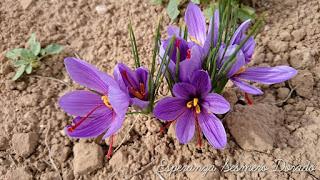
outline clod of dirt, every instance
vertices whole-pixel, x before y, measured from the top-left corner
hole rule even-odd
[[[288,48],[288,42],[281,41],[277,40],[273,40],[273,41],[268,42],[268,46],[270,50],[274,53],[285,52]]]
[[[290,58],[289,63],[290,61],[291,66],[297,69],[302,69],[314,66],[315,64],[315,60],[309,49],[303,49],[301,50],[294,50],[290,52]]]
[[[128,153],[120,149],[120,150],[117,151],[111,158],[109,162],[110,165],[115,169],[121,169],[123,166],[123,164],[118,162],[127,162],[128,160]]]
[[[74,155],[73,166],[74,164],[74,174],[82,175],[87,174],[98,169],[98,168],[102,167],[103,159],[103,152],[102,148],[98,145],[93,143],[85,143],[81,142],[77,144],[76,144],[73,149]]]
[[[20,3],[23,9],[25,10],[30,6],[33,1],[34,0],[20,0]]]
[[[32,180],[33,178],[32,174],[23,167],[18,167],[14,170],[9,170],[6,175],[6,179],[9,180]]]
[[[289,32],[287,31],[281,31],[279,34],[279,38],[284,41],[290,41],[291,40],[291,36]]]
[[[12,146],[16,154],[23,157],[27,157],[33,153],[38,143],[38,138],[39,140],[38,134],[31,132],[33,133],[22,133],[14,134],[12,138]]]
[[[282,88],[277,89],[277,95],[279,99],[284,99],[289,96],[290,90],[289,89],[285,87],[280,87]]]
[[[65,180],[73,180],[74,179],[74,175],[72,171],[68,170],[67,170],[63,172],[62,175],[62,179]]]
[[[62,144],[56,144],[52,146],[51,150],[53,154],[53,157],[61,163],[65,162],[70,154],[71,152],[70,147],[61,145]]]
[[[43,174],[42,174],[40,178],[42,180],[60,180],[60,175],[56,172],[48,172]]]
[[[292,36],[293,36],[295,41],[298,42],[302,40],[306,35],[305,29],[302,28],[297,30],[292,31]]]
[[[20,101],[21,105],[26,107],[35,106],[38,104],[39,98],[40,98],[38,94],[28,94],[26,95],[25,95],[21,97],[20,98],[19,103]]]
[[[293,86],[296,87],[296,91],[298,95],[307,98],[311,98],[313,90],[314,82],[313,76],[311,72],[307,70],[301,70],[303,71],[299,71],[297,75],[291,80]]]
[[[276,121],[282,120],[284,115],[278,108],[273,105],[269,104],[256,104],[249,106],[235,105],[235,111],[231,112],[229,116],[227,116],[226,121],[231,133],[235,139],[238,144],[245,150],[249,150],[266,151],[272,149],[275,142],[276,134],[277,130]]]
[[[6,137],[2,136],[0,136],[0,150],[6,150],[8,147],[8,141]]]

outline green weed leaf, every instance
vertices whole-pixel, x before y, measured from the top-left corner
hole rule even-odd
[[[191,0],[192,2],[196,4],[200,4],[200,0]]]
[[[63,49],[63,46],[56,44],[52,44],[48,45],[44,50],[43,48],[43,53],[45,53],[41,55],[43,55],[46,54],[51,55],[60,53]]]
[[[179,4],[179,0],[170,0],[166,9],[167,12],[169,16],[172,20],[176,19],[177,17],[180,13],[180,12],[178,8]]]
[[[21,55],[21,51],[24,49],[22,48],[15,48],[17,49],[13,49],[7,52],[5,56],[10,59],[14,59],[12,60],[18,59]]]
[[[151,0],[151,3],[157,5],[158,5],[162,4],[162,0]]]
[[[28,75],[29,74],[32,72],[32,65],[30,64],[28,64],[25,69],[25,71]]]
[[[28,41],[28,46],[31,51],[34,55],[35,56],[36,56],[40,53],[41,47],[40,43],[36,40],[36,36],[35,33],[32,33],[32,34]]]
[[[22,49],[21,52],[21,58],[24,60],[32,60],[36,59],[36,57],[31,50],[27,49]]]
[[[12,79],[13,80],[15,81],[16,80],[22,76],[25,70],[26,66],[27,65],[22,65],[17,69],[16,73]]]

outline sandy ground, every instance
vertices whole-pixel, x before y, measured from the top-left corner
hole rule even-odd
[[[193,179],[315,179],[320,177],[320,107],[320,0],[276,0],[256,1],[258,11],[266,14],[266,24],[260,35],[257,36],[257,46],[252,65],[275,65],[288,64],[298,69],[300,73],[289,82],[268,86],[261,86],[265,92],[264,96],[254,97],[254,105],[250,106],[242,105],[241,94],[229,88],[224,95],[232,102],[232,111],[222,118],[228,134],[228,146],[223,150],[215,150],[205,141],[201,150],[197,149],[194,142],[181,146],[175,138],[171,128],[165,134],[159,133],[161,122],[146,116],[128,116],[122,131],[116,138],[116,147],[125,136],[124,142],[109,161],[105,157],[108,146],[104,143],[98,145],[91,140],[71,140],[62,133],[63,127],[71,121],[71,117],[67,116],[57,105],[58,98],[68,91],[81,88],[70,80],[63,66],[63,58],[77,53],[82,58],[110,73],[117,62],[123,62],[133,65],[127,30],[127,25],[131,19],[135,31],[141,58],[145,65],[149,65],[151,61],[154,29],[161,14],[164,18],[164,26],[170,23],[163,8],[150,5],[148,0],[131,1],[127,0],[117,0],[101,1],[93,0],[67,1],[53,0],[45,1],[27,0],[13,1],[5,0],[0,2],[0,51],[1,69],[0,90],[1,94],[0,111],[0,179],[67,179],[162,179]],[[5,51],[15,47],[23,46],[32,31],[36,33],[43,45],[56,42],[65,46],[64,52],[57,56],[46,58],[38,71],[15,82],[10,81],[14,71],[4,56]],[[206,174],[202,172],[168,172],[155,173],[160,170],[164,171],[179,165],[205,167],[212,167],[211,171]],[[256,164],[269,169],[252,172],[235,169],[236,165],[240,166]],[[301,172],[293,171],[291,165],[309,167],[308,171]],[[280,171],[272,171],[278,161],[287,166]],[[105,12],[96,12],[96,6],[105,4]],[[167,91],[164,87],[161,91],[164,95]]]

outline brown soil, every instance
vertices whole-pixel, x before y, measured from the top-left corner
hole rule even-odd
[[[282,159],[291,164],[305,164],[309,162],[315,166],[316,170],[311,172],[227,172],[219,171],[209,172],[205,175],[201,172],[192,172],[160,173],[164,178],[175,179],[315,179],[320,176],[320,97],[320,0],[277,0],[257,1],[258,11],[266,14],[266,25],[257,39],[257,46],[253,61],[254,65],[272,65],[289,64],[299,70],[299,74],[289,82],[268,86],[261,86],[266,94],[254,98],[254,105],[246,106],[239,104],[241,94],[229,88],[224,95],[233,103],[233,110],[223,119],[228,135],[228,146],[223,150],[215,150],[205,141],[201,150],[197,149],[194,142],[181,146],[175,138],[171,127],[166,134],[159,134],[160,122],[146,116],[128,116],[123,131],[116,139],[118,143],[124,138],[124,142],[109,161],[104,156],[108,147],[105,143],[98,145],[91,140],[73,140],[65,136],[61,129],[72,120],[57,105],[58,98],[69,90],[82,88],[70,80],[63,66],[63,58],[77,53],[82,58],[110,73],[117,62],[123,62],[133,65],[127,30],[127,25],[131,19],[135,31],[141,58],[145,65],[149,65],[152,53],[153,36],[158,19],[162,15],[164,19],[163,25],[170,24],[163,7],[151,6],[148,0],[131,1],[127,0],[111,0],[104,3],[94,0],[67,1],[57,0],[47,1],[27,0],[13,1],[5,0],[0,2],[0,49],[1,71],[0,90],[1,94],[0,111],[0,179],[68,179],[162,179],[156,174],[163,159],[170,165],[214,165],[220,170],[226,162],[246,164],[262,164],[272,168],[276,159]],[[36,33],[43,45],[55,42],[65,45],[65,51],[58,56],[48,57],[36,72],[16,82],[11,81],[14,71],[8,60],[4,58],[4,53],[11,48],[23,46],[32,31]]]

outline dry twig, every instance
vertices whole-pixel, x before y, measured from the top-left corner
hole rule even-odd
[[[48,120],[47,126],[47,130],[45,136],[45,145],[48,150],[48,154],[51,165],[59,175],[60,179],[61,180],[62,180],[61,174],[52,157],[52,153],[50,147],[48,143],[48,137],[50,130],[51,126],[50,128],[50,123]]]

